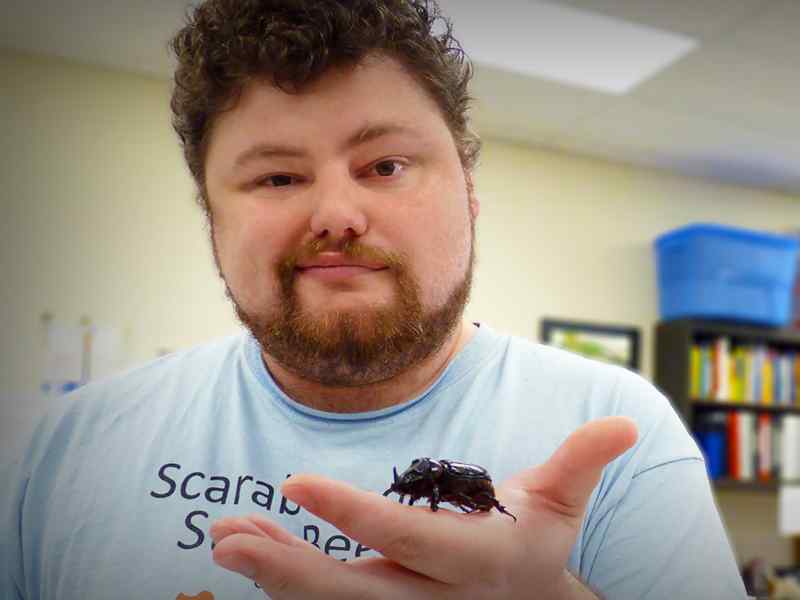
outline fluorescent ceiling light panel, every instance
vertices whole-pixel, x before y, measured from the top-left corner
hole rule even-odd
[[[440,0],[443,13],[452,20],[455,35],[473,61],[501,69],[601,91],[612,94],[625,94],[637,85],[682,57],[696,47],[697,42],[689,37],[553,3],[531,0]]]

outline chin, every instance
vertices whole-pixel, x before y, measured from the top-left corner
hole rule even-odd
[[[335,294],[328,296],[318,296],[311,301],[303,299],[299,304],[299,308],[305,313],[312,316],[316,316],[328,314],[348,314],[354,316],[365,316],[383,310],[395,308],[397,304],[396,299],[379,296],[375,294],[364,295],[344,294]]]

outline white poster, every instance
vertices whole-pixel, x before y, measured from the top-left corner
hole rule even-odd
[[[778,518],[780,535],[788,537],[800,535],[800,485],[785,485],[780,488],[779,495]]]
[[[82,380],[83,372],[84,349],[86,328],[80,325],[71,325],[51,322],[46,329],[46,342],[41,375],[42,383],[46,392],[50,392],[50,385],[60,387],[67,383],[79,384]]]
[[[105,378],[118,372],[123,368],[124,360],[123,335],[118,327],[94,326],[91,332],[91,341],[89,349],[90,361],[88,376],[91,381]]]

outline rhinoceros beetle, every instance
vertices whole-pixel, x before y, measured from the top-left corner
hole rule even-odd
[[[407,494],[409,498],[408,504],[413,505],[419,498],[429,498],[432,511],[437,511],[439,503],[447,502],[468,513],[478,510],[488,512],[494,507],[501,513],[510,515],[516,523],[517,518],[496,500],[491,478],[486,469],[480,466],[451,460],[436,460],[426,457],[414,459],[409,467],[398,477],[396,466],[393,470],[394,480],[390,487],[382,495],[387,496],[393,492],[399,494],[401,504]]]

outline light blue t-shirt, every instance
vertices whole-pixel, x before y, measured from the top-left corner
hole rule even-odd
[[[312,410],[289,399],[275,384],[261,360],[257,343],[246,333],[171,355],[108,380],[88,385],[69,396],[58,412],[45,419],[24,459],[6,468],[0,546],[0,597],[34,600],[168,600],[198,597],[203,600],[259,599],[265,597],[253,582],[213,564],[208,526],[222,516],[261,513],[340,560],[375,554],[280,495],[279,487],[289,474],[303,472],[323,474],[375,492],[383,492],[391,481],[392,468],[404,469],[416,456],[447,458],[483,465],[499,483],[522,469],[544,462],[580,424],[607,415],[627,415],[636,420],[641,434],[637,445],[609,465],[593,494],[567,567],[608,600],[739,600],[746,595],[712,496],[701,452],[664,396],[637,374],[497,332],[483,325],[427,392],[401,405],[369,413],[337,414]]]

